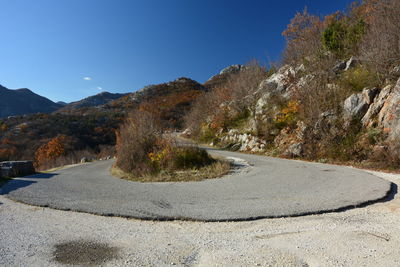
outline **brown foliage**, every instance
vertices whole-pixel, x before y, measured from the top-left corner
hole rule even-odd
[[[260,66],[256,61],[252,61],[242,70],[240,72],[232,74],[228,77],[225,77],[225,82],[199,98],[195,102],[191,110],[185,118],[186,126],[191,129],[193,136],[199,137],[202,128],[206,123],[212,129],[226,128],[233,119],[242,114],[253,110],[255,102],[258,98],[257,90],[261,81],[267,77],[267,73],[264,67]]]
[[[161,133],[160,121],[152,114],[143,111],[131,115],[117,132],[116,154],[117,158],[116,165],[125,172],[140,176],[145,174],[154,172],[156,170],[152,165],[148,156],[149,153],[153,152],[155,143],[156,143]]]
[[[317,54],[322,50],[321,40],[321,36],[323,29],[323,24],[321,20],[318,16],[312,15],[308,12],[306,8],[302,13],[297,13],[290,23],[287,28],[282,34],[286,39],[287,43],[284,53],[284,63],[301,63],[305,60],[310,61]]]
[[[39,148],[35,153],[35,166],[41,168],[47,165],[51,162],[62,156],[66,154],[65,145],[66,137],[65,135],[61,135],[52,139],[47,143],[39,147]]]
[[[252,61],[246,65],[244,70],[232,76],[228,81],[225,86],[231,91],[233,104],[232,107],[236,109],[237,113],[242,113],[249,109],[253,109],[255,102],[259,97],[259,94],[257,94],[258,87],[262,80],[266,78],[267,74],[266,69],[260,65],[257,61]]]
[[[168,95],[156,97],[150,100],[145,101],[141,103],[138,109],[141,113],[142,111],[153,114],[156,117],[160,118],[164,125],[167,127],[179,128],[182,124],[182,113],[186,113],[190,107],[191,103],[201,95],[204,93],[199,90],[189,90],[182,92],[175,92]]]
[[[198,168],[205,166],[214,162],[209,156],[206,151],[193,146],[179,145],[172,139],[167,137],[163,134],[159,119],[152,114],[142,111],[130,117],[117,133],[117,144],[116,148],[117,154],[117,160],[116,164],[118,168],[127,173],[137,177],[142,177],[148,175],[156,174],[162,171],[169,172],[173,172],[180,170]]]
[[[376,71],[386,76],[390,69],[395,66],[400,64],[400,1],[396,0],[391,0],[375,1],[370,0],[365,3],[364,7],[365,16],[367,16],[369,24],[369,30],[362,43],[361,54],[363,59],[367,61],[373,67],[375,67]]]

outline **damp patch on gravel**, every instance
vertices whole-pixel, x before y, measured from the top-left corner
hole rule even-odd
[[[55,261],[62,264],[79,265],[98,265],[103,264],[119,257],[119,248],[110,246],[107,244],[93,241],[85,240],[80,240],[76,241],[71,241],[60,243],[55,245],[53,255]]]

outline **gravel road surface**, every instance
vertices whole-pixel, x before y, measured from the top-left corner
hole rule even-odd
[[[51,173],[41,174],[12,180],[0,189],[0,194],[17,201],[29,204],[65,210],[78,211],[101,215],[160,220],[184,219],[204,221],[230,221],[293,216],[319,213],[357,206],[384,198],[391,189],[391,183],[372,174],[354,168],[273,158],[215,150],[210,152],[219,156],[240,158],[251,165],[222,178],[197,182],[175,183],[140,183],[114,178],[109,171],[113,161],[101,161],[67,168]]]
[[[43,208],[18,203],[0,195],[0,266],[61,266],[65,264],[115,266],[341,266],[400,266],[400,198],[393,194],[387,201],[341,212],[290,218],[265,219],[253,221],[235,222],[205,222],[175,221],[161,222],[98,216],[89,214]],[[399,176],[379,173],[373,173],[399,185]]]

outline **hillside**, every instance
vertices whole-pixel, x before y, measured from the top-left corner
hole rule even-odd
[[[65,113],[67,113],[80,108],[89,107],[94,107],[106,104],[112,101],[122,97],[127,94],[111,93],[107,92],[103,92],[93,96],[90,96],[79,101],[76,101],[65,105],[56,112]]]
[[[263,67],[255,65],[232,72],[228,76],[223,73],[213,77],[208,82],[214,89],[195,102],[186,122],[188,128],[185,133],[200,141],[224,148],[268,155],[338,163],[354,164],[365,167],[398,169],[400,165],[400,78],[399,27],[400,1],[390,0],[382,2],[371,1],[355,4],[346,12],[339,12],[323,17],[304,12],[296,14],[284,32],[287,42],[281,67],[276,70],[272,69],[262,72]],[[235,65],[227,69],[236,70],[239,68]]]
[[[40,147],[44,148],[45,144],[51,144],[45,149],[55,148],[63,153],[57,154],[57,158],[62,158],[63,163],[79,161],[81,156],[90,157],[98,157],[99,153],[106,156],[113,154],[113,147],[115,143],[115,132],[129,114],[146,111],[160,117],[163,121],[165,127],[174,129],[182,127],[185,116],[190,109],[193,102],[207,91],[205,87],[193,80],[186,78],[180,78],[171,82],[148,86],[138,91],[121,97],[117,94],[100,94],[69,105],[68,113],[63,109],[52,114],[35,114],[24,116],[16,116],[0,120],[0,161],[4,160],[35,159],[35,153]],[[109,103],[96,106],[86,106],[100,103],[105,100]],[[109,102],[107,101],[114,96],[118,99]]]
[[[62,106],[46,98],[41,96],[34,93],[28,89],[24,88],[24,89],[11,90],[7,88],[0,85],[0,118],[17,115],[29,114],[36,113],[50,113],[55,111]]]
[[[102,110],[114,112],[125,113],[141,111],[146,111],[160,117],[167,127],[172,128],[183,128],[184,117],[190,109],[193,102],[200,96],[209,90],[206,87],[191,79],[187,78],[179,78],[171,82],[147,86],[137,91],[102,106]]]
[[[327,162],[355,163],[370,167],[397,168],[400,164],[400,118],[399,105],[400,79],[399,27],[400,1],[389,0],[384,3],[371,1],[355,4],[346,12],[339,12],[323,17],[304,12],[296,14],[283,33],[287,42],[281,66],[266,68],[254,62],[244,65],[234,65],[226,68],[203,84],[188,78],[180,78],[170,82],[147,86],[138,91],[122,96],[105,93],[73,103],[62,109],[68,111],[48,116],[36,115],[5,120],[0,122],[0,159],[18,159],[22,157],[20,150],[25,148],[24,157],[32,158],[37,148],[61,134],[81,141],[71,143],[69,152],[79,149],[90,149],[98,153],[101,146],[115,144],[115,131],[130,114],[149,113],[160,120],[164,129],[175,130],[187,129],[186,134],[194,139],[224,148],[262,154]],[[26,89],[12,90],[1,88],[1,93],[26,94],[32,97],[33,93]],[[31,106],[22,102],[21,107]]]

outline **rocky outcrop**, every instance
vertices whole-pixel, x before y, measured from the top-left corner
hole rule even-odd
[[[357,66],[360,62],[359,60],[354,57],[352,57],[348,60],[346,60],[338,62],[333,68],[332,71],[337,74],[341,73],[341,72],[350,70],[352,68]]]
[[[380,90],[379,88],[366,88],[360,93],[354,94],[347,98],[344,102],[343,108],[345,121],[349,124],[353,120],[357,120],[361,119],[363,121],[365,116],[369,112],[370,106],[374,104],[374,101]],[[369,117],[372,115],[373,111],[370,111]],[[367,118],[364,120],[368,120]]]
[[[213,76],[204,83],[205,87],[211,90],[220,86],[226,83],[231,75],[237,74],[238,73],[246,69],[246,66],[238,64],[236,65],[232,65],[227,67],[222,70],[221,70],[219,74]]]
[[[382,109],[387,99],[392,91],[393,87],[392,85],[388,85],[381,90],[375,98],[374,100],[369,107],[369,108],[365,115],[362,119],[362,122],[364,126],[369,126],[369,127],[373,126],[379,122],[375,119],[378,115]],[[381,116],[382,117],[383,113]]]
[[[246,151],[247,151],[255,153],[265,152],[266,148],[266,142],[257,137],[250,134],[245,133],[243,134],[238,132],[240,131],[233,129],[226,134],[226,135],[221,138],[220,142],[224,145],[233,150]]]
[[[7,161],[5,162],[0,162],[0,177],[14,177],[25,176],[30,175],[35,173],[35,170],[33,166],[33,162],[31,161]]]
[[[331,142],[339,142],[346,132],[351,130],[358,131],[360,122],[365,128],[372,127],[380,133],[388,133],[380,139],[379,144],[373,144],[379,146],[384,142],[400,138],[400,79],[396,86],[390,85],[383,88],[373,87],[365,88],[360,92],[350,95],[342,104],[342,109],[334,109],[323,112],[320,116],[309,121],[305,118],[308,124],[298,121],[296,125],[287,125],[283,128],[276,126],[275,118],[283,112],[282,103],[286,103],[293,99],[299,89],[306,89],[312,83],[315,76],[304,71],[304,66],[295,67],[291,66],[284,66],[275,73],[261,82],[256,92],[257,100],[246,123],[238,129],[231,129],[224,133],[223,129],[218,133],[220,144],[229,148],[242,151],[280,155],[293,158],[306,156],[310,155],[311,147],[315,145],[319,149],[323,149]],[[360,64],[359,60],[353,57],[348,60],[339,63],[334,71],[346,72]],[[328,89],[339,89],[340,83],[333,79],[331,84],[326,85]],[[365,145],[366,151],[371,151],[372,147],[368,140],[359,146]],[[265,136],[268,142],[252,134],[255,133]],[[369,131],[360,130],[361,134]],[[348,128],[351,126],[358,126],[355,128]],[[386,135],[390,138],[386,141]]]
[[[258,90],[258,92],[260,92],[268,94],[274,93],[285,94],[290,85],[293,84],[297,71],[292,67],[287,65],[281,68],[274,74],[269,77],[260,83]]]
[[[359,94],[354,94],[347,98],[344,102],[343,108],[344,114],[345,119],[348,121],[348,120],[359,119],[363,117],[367,111],[369,106],[365,98],[364,97],[363,93],[357,93]]]
[[[397,66],[393,68],[390,72],[390,76],[392,76],[394,78],[399,78],[400,76],[400,66]]]
[[[229,74],[236,73],[240,71],[246,67],[244,65],[236,64],[237,65],[232,65],[227,67],[220,71],[219,75]]]
[[[345,70],[347,65],[347,62],[345,61],[341,61],[339,62],[333,67],[332,71],[337,74]]]
[[[354,67],[356,67],[360,62],[359,60],[354,57],[352,57],[346,62],[346,66],[344,70],[345,71],[347,71]]]
[[[283,156],[293,158],[299,157],[303,156],[304,150],[304,146],[306,137],[309,132],[309,128],[302,121],[298,121],[295,130],[289,127],[282,130],[276,137],[274,141],[275,147],[277,147],[279,151]]]
[[[66,105],[57,112],[66,112],[77,109],[81,108],[90,107],[95,107],[103,105],[127,95],[128,94],[111,93],[107,92],[103,92],[96,95],[85,98],[79,101],[73,102],[69,104]]]
[[[298,74],[304,70],[303,64],[296,68],[286,65],[278,70],[277,72],[261,82],[258,89],[256,93],[257,94],[261,95],[256,104],[255,112],[257,116],[262,116],[266,107],[269,105],[269,101],[272,96],[278,96],[288,100],[292,96],[295,89],[306,84],[306,81],[313,78],[309,75],[300,78]]]
[[[387,96],[387,97],[378,114],[377,119],[378,126],[382,127],[387,134],[389,135],[389,139],[394,140],[400,138],[400,78],[396,85]]]
[[[332,136],[337,135],[338,133],[338,129],[336,123],[337,119],[338,121],[338,115],[334,113],[336,112],[331,111],[328,111],[321,113],[318,118],[311,131],[313,137],[320,139],[322,135],[328,134]]]

